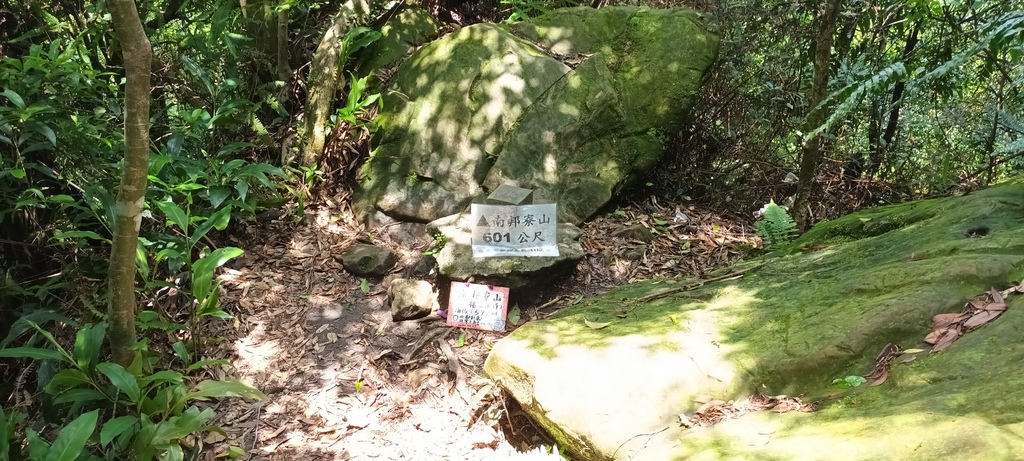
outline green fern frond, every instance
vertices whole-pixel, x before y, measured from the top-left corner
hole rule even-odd
[[[882,94],[899,81],[907,79],[909,75],[903,62],[896,62],[882,69],[870,78],[862,81],[856,81],[849,84],[840,90],[831,94],[817,107],[812,110],[823,110],[830,107],[832,112],[823,124],[807,134],[806,138],[809,139],[830,129],[836,123],[844,118],[856,108],[866,96]]]
[[[761,219],[755,223],[756,234],[761,237],[765,243],[765,248],[770,248],[791,239],[796,231],[796,223],[784,208],[780,207],[772,200],[766,207],[763,215]]]

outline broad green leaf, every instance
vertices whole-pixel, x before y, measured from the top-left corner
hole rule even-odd
[[[211,205],[215,208],[219,207],[230,195],[230,189],[226,187],[220,186],[217,186],[209,188],[209,197]]]
[[[53,147],[56,147],[57,144],[56,135],[52,128],[44,124],[38,124],[34,127],[36,131],[44,135]]]
[[[78,323],[54,311],[41,309],[29,313],[17,319],[11,326],[8,335],[0,344],[0,349],[5,347],[23,334],[31,330],[39,324],[44,324],[47,322],[61,322],[77,328]]]
[[[199,369],[205,366],[212,365],[229,365],[232,363],[225,359],[211,359],[207,360],[202,360],[190,365],[186,369],[186,371],[189,372]]]
[[[457,339],[456,344],[457,347],[462,347],[464,346],[466,341],[466,337],[465,333],[461,333]]]
[[[208,317],[213,317],[223,319],[228,319],[233,318],[231,315],[219,307],[219,290],[220,282],[218,281],[213,287],[209,296],[203,300],[196,312],[195,316],[199,318]]]
[[[131,415],[126,415],[115,418],[108,421],[103,424],[100,435],[100,441],[102,446],[108,445],[113,439],[126,432],[133,429],[135,425],[139,423],[139,418]]]
[[[172,444],[167,447],[166,451],[159,457],[159,461],[183,461],[183,450],[179,444]]]
[[[197,261],[193,265],[193,294],[196,298],[201,300],[209,296],[212,284],[215,269],[221,266],[231,259],[239,256],[245,252],[239,248],[233,247],[224,247],[215,250]]]
[[[65,403],[81,403],[93,401],[106,400],[108,397],[98,390],[90,388],[73,388],[62,393],[54,399],[54,403],[60,404]]]
[[[521,319],[521,311],[518,305],[516,304],[510,310],[507,316],[508,322],[514,325],[518,325]]]
[[[26,175],[25,170],[21,169],[9,169],[11,170],[7,170],[11,175],[17,179],[21,179],[25,178]]]
[[[168,220],[177,225],[187,236],[187,229],[188,221],[186,213],[182,209],[172,202],[156,202],[159,209],[167,216]]]
[[[178,341],[172,344],[172,349],[175,353],[177,357],[187,364],[192,363],[192,356],[188,351],[185,344],[181,341]]]
[[[248,384],[240,381],[221,381],[207,380],[199,383],[194,391],[186,395],[186,400],[205,400],[209,398],[239,397],[257,400],[264,400],[267,398],[265,394]]]
[[[156,430],[153,436],[152,443],[157,446],[175,443],[179,440],[202,429],[215,415],[214,411],[210,408],[200,411],[197,407],[193,406],[184,411],[180,416],[172,417],[156,425]]]
[[[235,188],[239,195],[240,200],[244,202],[246,198],[249,187],[248,182],[241,180],[236,182]]]
[[[108,377],[113,385],[128,397],[131,402],[138,404],[141,396],[141,392],[136,377],[119,364],[105,362],[97,365],[95,368]]]
[[[4,89],[4,91],[0,92],[0,95],[5,96],[13,104],[19,108],[24,109],[25,107],[25,103],[22,97],[17,93],[9,89]]]
[[[193,246],[212,229],[223,230],[226,228],[230,220],[232,210],[230,206],[221,209],[216,212],[200,225],[197,228],[192,236],[190,236],[190,242],[189,246]]]
[[[61,360],[71,363],[74,363],[73,357],[59,344],[49,332],[43,329],[32,321],[28,322],[30,326],[37,330],[37,332],[45,338],[63,357]]]
[[[94,365],[99,362],[99,357],[106,331],[106,322],[101,322],[95,326],[88,324],[82,327],[77,333],[74,347],[76,360],[80,369],[85,370],[91,370]]]
[[[150,272],[148,257],[148,249],[144,246],[142,237],[140,238],[136,246],[136,256],[135,260],[139,275],[145,280],[148,280]]]
[[[47,349],[28,347],[17,347],[0,350],[0,357],[13,358],[30,358],[40,360],[55,360],[59,361],[70,362],[67,357],[60,353],[51,349]]]
[[[39,437],[38,433],[29,427],[26,431],[26,437],[28,444],[29,458],[34,461],[46,460],[51,447],[46,441]]]
[[[75,387],[80,385],[93,383],[90,377],[80,370],[72,368],[62,370],[55,374],[45,388],[46,393],[55,394],[61,389]]]
[[[363,293],[369,293],[370,289],[370,285],[367,279],[363,278],[360,283],[360,288]]]
[[[74,461],[82,453],[89,438],[95,430],[97,421],[99,414],[99,410],[95,410],[88,413],[83,414],[65,426],[61,431],[47,453],[46,461]]]
[[[148,376],[143,376],[138,379],[139,383],[144,387],[148,387],[154,384],[172,383],[179,384],[183,383],[184,377],[181,373],[171,370],[162,370]]]

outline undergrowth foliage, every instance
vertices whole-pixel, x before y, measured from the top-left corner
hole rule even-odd
[[[763,239],[766,248],[770,249],[791,239],[796,232],[796,223],[786,210],[782,207],[778,205],[773,200],[765,206],[761,219],[754,223],[757,235]]]
[[[91,460],[183,460],[189,436],[221,429],[208,425],[215,415],[214,409],[200,403],[212,398],[241,397],[262,400],[267,396],[243,382],[208,380],[191,383],[186,374],[212,363],[211,361],[192,363],[190,356],[180,356],[186,366],[179,370],[153,368],[158,358],[149,353],[145,342],[141,343],[135,361],[127,367],[100,360],[106,329],[105,323],[85,325],[78,330],[73,349],[67,350],[47,331],[32,322],[27,322],[47,347],[14,347],[0,350],[0,357],[33,359],[44,370],[49,370],[39,385],[50,399],[44,400],[45,411],[49,416],[43,426],[25,428],[26,453],[15,434],[25,420],[25,414],[16,411],[7,416],[0,409],[0,460],[58,461]],[[235,446],[232,458],[245,452]]]

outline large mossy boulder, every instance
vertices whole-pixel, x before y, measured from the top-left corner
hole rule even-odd
[[[879,352],[889,343],[922,348],[934,314],[961,311],[967,300],[1019,282],[1024,275],[1024,181],[1017,181],[961,197],[928,200],[867,210],[816,226],[794,243],[794,254],[764,257],[733,268],[742,278],[699,286],[687,280],[654,280],[627,285],[563,311],[551,319],[528,323],[495,345],[484,369],[499,382],[578,459],[824,460],[1019,459],[1024,451],[1024,344],[1024,294],[1007,300],[1010,309],[995,321],[969,333],[946,349],[894,367],[883,385],[842,391],[832,384],[833,379],[869,373]],[[812,413],[754,413],[707,428],[685,429],[677,416],[692,413],[705,401],[737,399],[754,393],[798,395],[823,402],[822,410]]]
[[[578,224],[596,212],[619,189],[652,170],[665,151],[663,141],[685,121],[704,74],[717,55],[718,38],[702,24],[697,14],[684,9],[613,8],[566,8],[515,26],[477,23],[423,46],[402,64],[384,96],[383,110],[378,119],[382,131],[375,153],[364,166],[357,203],[367,213],[374,207],[395,218],[425,222],[464,211],[470,202],[505,183],[536,190],[537,203],[558,202],[560,221]]]

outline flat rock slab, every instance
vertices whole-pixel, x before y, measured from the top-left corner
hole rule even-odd
[[[788,248],[795,254],[769,256],[733,267],[742,278],[703,285],[684,280],[656,280],[627,285],[563,311],[550,320],[530,322],[496,344],[484,368],[510,391],[525,409],[558,439],[558,444],[580,460],[759,459],[798,460],[1019,459],[1024,449],[1024,374],[1018,370],[1024,358],[1024,295],[1008,299],[1009,310],[994,322],[966,335],[947,349],[894,367],[883,385],[842,391],[831,380],[870,373],[877,354],[889,343],[922,348],[934,314],[961,311],[967,300],[1015,284],[1024,276],[1024,181],[1017,181],[962,197],[928,200],[867,210],[816,226]],[[738,399],[755,392],[771,395],[802,395],[814,401],[837,395],[816,413],[755,413],[708,428],[687,429],[679,425],[679,414],[692,414],[704,401]]]

